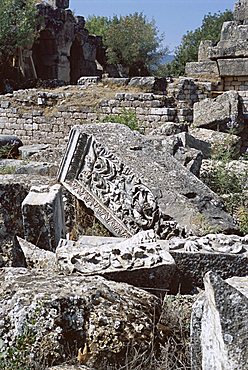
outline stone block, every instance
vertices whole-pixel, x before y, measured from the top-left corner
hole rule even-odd
[[[233,370],[247,370],[248,346],[248,340],[247,336],[248,328],[248,321],[247,317],[248,305],[248,277],[234,277],[225,281],[221,279],[218,275],[212,272],[208,272],[204,278],[205,291],[198,299],[193,307],[191,323],[191,350],[192,354],[191,365],[191,370],[210,370],[214,369]]]
[[[199,62],[191,62],[186,64],[185,70],[185,74],[188,76],[197,78],[202,77],[207,77],[218,78],[219,76],[218,66],[216,62],[214,61],[203,61]]]
[[[161,300],[145,291],[123,283],[112,282],[98,276],[85,277],[76,275],[72,276],[65,276],[49,271],[39,271],[20,268],[0,269],[0,322],[1,352],[6,353],[11,352],[13,348],[20,346],[20,337],[33,342],[25,352],[27,365],[42,366],[48,367],[63,362],[72,355],[76,358],[76,352],[83,354],[86,348],[88,353],[87,364],[90,368],[100,369],[102,363],[109,359],[109,364],[118,368],[125,366],[127,349],[127,343],[131,343],[133,349],[138,352],[141,347],[146,353],[159,335],[156,326],[161,314]],[[106,352],[111,354],[111,358],[107,357]],[[25,328],[32,336],[26,334]]]
[[[232,146],[234,153],[237,153],[237,156],[239,156],[241,145],[241,140],[240,136],[213,130],[201,128],[190,128],[189,132],[191,137],[193,137],[201,143],[205,143],[199,147],[197,148],[202,151],[204,158],[204,159],[212,157],[211,156],[212,147],[213,148],[217,148],[221,142],[223,144],[227,143]]]
[[[61,190],[61,185],[55,185],[50,187],[45,185],[38,187],[32,187],[29,193],[22,203],[22,211],[24,234],[26,240],[43,249],[51,251],[54,251],[61,237],[65,235],[64,213]]]
[[[166,238],[172,232],[173,226],[165,221],[178,223],[180,227],[198,233],[200,228],[194,221],[198,215],[204,215],[210,224],[218,226],[223,230],[229,230],[235,228],[231,217],[225,212],[220,198],[187,170],[172,156],[155,148],[149,139],[123,125],[113,123],[85,125],[72,128],[69,140],[59,172],[59,181],[71,192],[84,202],[88,208],[92,209],[98,219],[116,236],[130,236],[144,229],[154,229],[161,238]]]
[[[247,82],[248,80],[248,58],[239,58],[235,59],[218,59],[218,62],[217,60],[220,76],[247,76]]]
[[[209,60],[209,53],[210,51],[213,46],[213,42],[209,40],[204,40],[202,41],[201,41],[199,46],[198,53],[198,62],[207,62],[205,61]]]
[[[194,104],[194,108],[193,115],[194,115],[193,122],[194,127],[199,127],[213,129],[219,129],[223,131],[229,128],[239,128],[240,123],[242,122],[241,107],[241,103],[238,92],[234,91],[226,92],[214,99],[210,99],[208,98]]]
[[[176,267],[172,257],[165,249],[161,248],[156,238],[153,230],[148,231],[142,231],[131,238],[121,241],[115,238],[93,237],[81,237],[79,242],[75,242],[62,239],[61,240],[56,250],[56,257],[58,268],[66,273],[78,272],[84,275],[100,275],[110,280],[127,283],[139,287],[159,296],[164,295],[169,288],[171,284]]]
[[[237,23],[242,24],[242,23],[247,24],[248,22],[248,4],[247,0],[239,0],[237,1],[236,1],[234,9],[234,19]]]
[[[149,76],[151,77],[133,77],[128,84],[131,87],[137,87],[149,92],[158,91],[162,91],[162,92],[166,91],[167,83],[166,79],[164,78],[153,77]]]

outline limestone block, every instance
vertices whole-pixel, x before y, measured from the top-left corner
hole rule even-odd
[[[84,202],[88,208],[92,209],[96,216],[110,232],[117,236],[130,236],[144,229],[153,229],[162,239],[171,235],[172,229],[171,221],[175,221],[175,227],[174,232],[179,232],[180,227],[197,233],[199,228],[194,221],[198,215],[204,215],[210,224],[218,226],[223,230],[234,229],[232,218],[224,210],[220,198],[194,176],[169,154],[156,149],[149,139],[123,125],[111,123],[76,126],[72,129],[66,151],[59,170],[59,181],[71,192]],[[176,223],[180,226],[178,230]]]
[[[241,104],[238,93],[235,91],[228,91],[214,99],[208,98],[194,104],[193,119],[193,123],[194,127],[199,127],[213,129],[218,129],[225,130],[228,128],[238,128],[240,123],[242,119],[240,112],[241,112]]]
[[[236,155],[239,156],[241,145],[241,139],[239,136],[232,134],[222,132],[208,129],[200,128],[190,128],[189,132],[191,137],[193,137],[200,142],[204,142],[206,144],[201,146],[197,148],[202,151],[204,158],[204,159],[212,157],[211,156],[212,147],[213,148],[217,148],[221,142],[223,144],[227,143],[233,148],[233,152],[238,154]]]
[[[39,248],[33,244],[17,236],[17,240],[19,248],[22,252],[24,256],[25,260],[25,266],[22,266],[28,268],[40,270],[50,270],[55,272],[57,269],[55,255],[53,252]]]
[[[219,73],[217,63],[214,61],[202,61],[198,62],[191,62],[186,64],[185,70],[185,74],[188,76],[197,78],[198,77],[208,77],[217,78],[219,77]]]
[[[185,239],[175,237],[168,241],[165,247],[173,257],[176,263],[177,271],[173,280],[173,289],[176,292],[180,285],[181,292],[188,293],[195,287],[203,288],[203,278],[204,274],[211,270],[216,272],[224,279],[236,276],[248,276],[248,241],[247,237],[241,237],[234,235],[214,234],[218,230],[212,230],[213,234],[209,234],[203,237],[189,237]],[[199,220],[199,228],[205,228],[204,219]],[[161,241],[161,246],[165,243]]]
[[[191,344],[192,358],[191,369],[196,370],[200,369],[205,370],[247,370],[248,346],[248,339],[247,335],[248,329],[248,320],[247,316],[248,306],[248,277],[234,277],[225,281],[221,279],[218,275],[212,272],[208,272],[204,278],[205,291],[193,307],[191,330]]]
[[[198,62],[204,62],[208,60],[209,60],[209,52],[213,46],[213,42],[209,40],[205,40],[201,41],[199,46],[198,53]]]
[[[113,238],[111,241],[105,240],[110,238],[98,237],[81,237],[80,241],[76,242],[62,239],[61,240],[56,250],[56,257],[58,268],[68,273],[77,272],[86,275],[100,275],[110,280],[128,283],[137,287],[147,289],[154,294],[160,296],[164,294],[171,284],[176,267],[172,257],[165,249],[161,248],[154,234],[153,230],[140,232],[131,238],[120,241]]]
[[[244,57],[248,57],[248,41],[246,40],[232,40],[228,39],[226,40],[220,41],[216,46],[210,49],[209,50],[209,56],[211,59],[232,58],[239,57],[237,58]]]
[[[159,135],[168,136],[177,134],[183,132],[187,132],[188,130],[188,126],[185,124],[181,123],[169,122],[168,122],[163,124],[157,128],[151,131],[150,131],[149,135],[151,136],[155,136]]]
[[[87,76],[83,76],[82,78],[81,76],[77,82],[78,85],[86,86],[94,84],[97,84],[100,80],[100,78],[96,76],[90,76],[92,77]]]
[[[174,155],[174,159],[175,158],[192,173],[197,177],[201,176],[200,175],[200,171],[203,157],[202,152],[193,148],[182,146],[178,148],[178,149]]]
[[[217,63],[218,63],[219,70],[220,76],[247,76],[247,82],[248,80],[248,58],[240,58],[236,59],[218,59]]]
[[[22,160],[23,159],[25,159],[36,153],[41,152],[39,151],[43,151],[48,148],[49,148],[49,145],[45,144],[35,144],[31,145],[25,145],[19,148],[19,151],[21,155]]]
[[[227,22],[224,22],[222,27],[221,34],[220,42],[227,41],[230,43],[234,43],[233,44],[238,41],[246,41],[247,39],[247,37],[248,25],[240,25],[235,22],[231,21]]]
[[[19,348],[20,340],[25,340],[27,333],[31,333],[25,342],[25,357],[21,357],[22,363],[26,360],[28,369],[33,364],[45,367],[63,363],[66,359],[71,358],[75,359],[79,355],[87,352],[87,361],[83,361],[87,366],[99,369],[103,360],[111,367],[119,365],[119,368],[125,365],[127,349],[127,343],[131,343],[134,349],[146,351],[157,336],[156,326],[161,312],[161,301],[156,297],[142,290],[123,283],[108,281],[101,277],[87,277],[75,275],[65,276],[47,271],[38,271],[21,268],[0,269],[0,325],[1,353],[13,355],[13,348]],[[21,349],[15,353],[16,357],[22,354]],[[112,355],[107,357],[107,353]]]
[[[239,23],[243,23],[246,24],[248,23],[248,1],[246,0],[240,0],[236,1],[234,9],[234,20]]]
[[[54,251],[61,237],[65,236],[64,214],[61,190],[60,185],[54,185],[50,187],[45,185],[38,187],[32,187],[29,193],[22,203],[22,211],[24,234],[26,240],[36,245],[40,248],[51,251]]]
[[[137,87],[141,88],[146,91],[166,91],[167,83],[166,79],[165,78],[151,77],[133,77],[128,84],[131,87]]]

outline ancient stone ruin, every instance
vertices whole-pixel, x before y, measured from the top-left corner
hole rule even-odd
[[[85,21],[83,17],[75,16],[69,8],[69,0],[42,0],[37,2],[38,36],[29,47],[20,51],[19,56],[19,63],[25,79],[34,80],[56,80],[62,83],[68,83],[75,84],[81,76],[93,76],[102,74],[102,67],[98,70],[97,63],[104,64],[104,56],[101,38],[90,34],[85,28]]]
[[[202,41],[199,48],[198,58],[198,62],[192,62],[187,64],[186,69],[186,73],[188,76],[211,79],[218,79],[221,81],[221,85],[220,89],[226,91],[230,90],[247,91],[248,89],[248,64],[247,43],[248,17],[247,8],[248,4],[247,0],[240,0],[235,4],[234,13],[234,20],[229,22],[224,22],[222,28],[220,40],[216,46],[212,44],[211,40]]]
[[[69,0],[48,0],[37,5],[45,19],[40,34],[32,48],[23,52],[25,71],[30,77],[61,80],[74,85],[50,88],[19,90],[0,96],[0,368],[4,370],[95,370],[138,369],[247,370],[248,326],[247,314],[248,302],[248,166],[247,159],[248,137],[248,94],[246,86],[248,75],[245,71],[247,47],[244,35],[247,26],[248,2],[240,0],[236,3],[234,21],[223,25],[221,40],[216,47],[207,42],[201,44],[198,64],[189,64],[186,70],[190,77],[159,79],[154,77],[116,78],[101,78],[96,62],[102,42],[85,30],[83,18],[75,17],[69,9]]]

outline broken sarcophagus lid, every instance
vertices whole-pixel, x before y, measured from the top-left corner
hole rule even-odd
[[[157,149],[147,138],[136,131],[132,131],[126,126],[114,123],[107,123],[103,124],[89,124],[73,127],[70,133],[69,140],[60,168],[58,177],[60,182],[89,208],[106,228],[115,236],[129,237],[142,230],[153,229],[162,240],[184,232],[203,233],[205,228],[217,227],[222,231],[229,231],[235,229],[232,217],[226,213],[220,198],[185,168],[172,156]]]

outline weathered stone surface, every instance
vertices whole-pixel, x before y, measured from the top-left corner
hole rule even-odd
[[[32,268],[40,270],[47,270],[56,271],[57,269],[55,254],[53,252],[39,248],[33,244],[17,236],[17,240],[20,248],[24,255],[25,261],[25,266],[22,267]]]
[[[202,152],[204,158],[209,149],[209,145],[206,141],[199,139],[190,133],[184,133],[186,132],[175,135],[181,140],[183,147],[185,147],[192,148]]]
[[[14,159],[0,159],[0,171],[4,172],[7,167],[11,173],[15,174],[36,175],[47,176],[51,176],[55,177],[57,173],[58,169],[58,165],[51,163],[43,162],[36,162],[32,161],[26,162],[22,160]]]
[[[195,150],[197,149],[182,146],[178,148],[177,152],[175,153],[174,158],[175,158],[193,174],[197,177],[201,176],[200,175],[200,172],[202,161],[203,156],[201,151]]]
[[[112,85],[121,86],[125,86],[129,83],[130,79],[131,78],[119,78],[115,77],[117,78],[111,77],[113,78],[107,77],[108,78],[104,77],[106,78],[102,79],[102,83],[105,85]]]
[[[6,356],[11,356],[11,349],[17,347],[21,337],[26,350],[23,354],[21,349],[15,353],[22,361],[29,360],[37,365],[41,363],[49,366],[63,363],[67,359],[79,355],[83,365],[97,367],[104,362],[122,366],[126,358],[127,344],[146,350],[151,342],[156,339],[156,323],[158,319],[160,300],[146,292],[126,284],[108,281],[101,277],[64,276],[54,274],[48,271],[40,272],[19,268],[0,269],[0,322],[1,352]]]
[[[232,254],[245,253],[245,255],[248,251],[248,236],[243,237],[236,235],[229,235],[214,233],[211,234],[208,234],[202,237],[198,237],[194,236],[183,239],[177,238],[173,238],[169,241],[169,245],[171,250],[180,249],[183,247],[185,251],[196,252],[203,250],[203,251]]]
[[[0,235],[1,245],[3,246],[4,241],[11,241],[15,235],[23,236],[23,226],[21,209],[21,205],[23,201],[27,195],[29,191],[31,186],[40,185],[43,181],[48,184],[51,183],[51,179],[45,177],[30,175],[0,175]]]
[[[248,58],[240,58],[236,59],[218,59],[218,64],[220,76],[248,76]]]
[[[121,241],[115,241],[114,238],[111,242],[107,242],[104,237],[82,237],[79,242],[75,242],[67,240],[61,240],[56,250],[56,260],[59,269],[68,273],[77,272],[86,275],[100,275],[110,280],[128,283],[148,290],[159,296],[169,290],[176,266],[175,265],[173,259],[167,251],[160,247],[153,230],[141,232],[129,239]]]
[[[243,24],[247,24],[248,20],[248,4],[247,0],[240,0],[236,1],[234,9],[234,20],[239,23]]]
[[[34,154],[41,152],[42,152],[50,147],[49,146],[48,144],[36,144],[32,145],[23,145],[23,146],[19,148],[19,153],[21,154],[21,158],[24,159],[26,159]]]
[[[202,61],[200,62],[191,62],[187,63],[185,69],[185,73],[187,76],[194,77],[206,77],[206,76],[211,78],[218,77],[219,75],[218,66],[216,62],[214,61]]]
[[[146,91],[166,91],[167,83],[166,79],[165,78],[149,77],[133,77],[128,84],[129,86],[133,87],[137,87],[141,88]]]
[[[83,76],[78,79],[77,84],[83,86],[87,86],[96,84],[100,81],[100,77],[98,76]]]
[[[150,130],[149,136],[154,136],[161,135],[168,136],[177,134],[182,132],[186,132],[188,131],[188,127],[187,125],[183,123],[182,123],[169,122],[165,123],[159,127],[151,131]]]
[[[240,116],[240,101],[238,93],[235,91],[226,92],[214,99],[205,99],[201,101],[194,104],[194,116],[193,123],[195,127],[199,127],[212,129],[219,128],[219,129],[236,128],[239,126],[241,117]]]
[[[124,125],[107,123],[87,125],[73,128],[70,135],[69,143],[62,162],[59,175],[59,181],[70,191],[83,201],[87,207],[92,209],[99,220],[116,236],[129,236],[143,229],[154,229],[157,234],[164,238],[168,237],[168,225],[166,221],[176,220],[180,226],[197,233],[199,229],[196,219],[203,215],[209,224],[218,226],[223,230],[231,230],[234,226],[231,217],[224,211],[220,198],[183,167],[171,156],[165,152],[161,153],[143,136],[137,132],[133,132]],[[169,232],[171,236],[171,223]]]
[[[187,145],[187,141],[192,147],[195,140],[192,136],[188,141],[187,138],[188,134],[183,131],[182,133],[173,135],[166,136],[162,135],[158,136],[152,136],[150,135],[145,137],[152,142],[156,149],[161,151],[166,152],[173,156],[184,166],[191,172],[198,177],[200,173],[200,169],[203,156],[201,152],[192,148]]]
[[[191,345],[192,351],[192,370],[210,370],[214,369],[233,370],[243,370],[247,369],[248,348],[248,339],[247,335],[248,329],[248,320],[247,316],[248,304],[248,277],[240,278],[234,277],[225,281],[211,271],[204,276],[205,293],[199,299],[193,307],[191,334],[192,341]]]
[[[62,190],[60,185],[55,185],[49,188],[49,186],[32,187],[29,193],[22,203],[23,226],[25,239],[43,249],[47,250],[54,251],[61,237],[65,236],[65,229],[64,212],[62,198]]]
[[[198,51],[198,62],[207,62],[209,59],[209,55],[210,51],[213,46],[213,42],[210,40],[202,40],[200,43]],[[214,64],[212,64],[212,63],[208,65],[210,66],[213,65],[214,70],[215,68]],[[211,68],[210,69],[211,71]]]
[[[197,148],[202,151],[204,159],[212,157],[211,156],[212,151],[219,147],[220,143],[223,144],[228,143],[228,146],[231,146],[233,149],[233,154],[239,156],[241,145],[241,138],[236,135],[208,129],[191,127],[189,132],[190,136],[192,136],[196,139],[201,143],[203,142],[204,144]]]
[[[177,270],[174,276],[172,290],[176,293],[179,288],[182,293],[188,293],[195,287],[203,287],[203,278],[204,274],[211,270],[216,272],[224,279],[234,276],[248,276],[248,251],[248,241],[246,236],[246,238],[235,235],[209,234],[202,238],[190,237],[185,239],[177,238],[173,238],[163,246],[170,252],[176,262]],[[204,227],[204,221],[198,226],[200,227]]]

